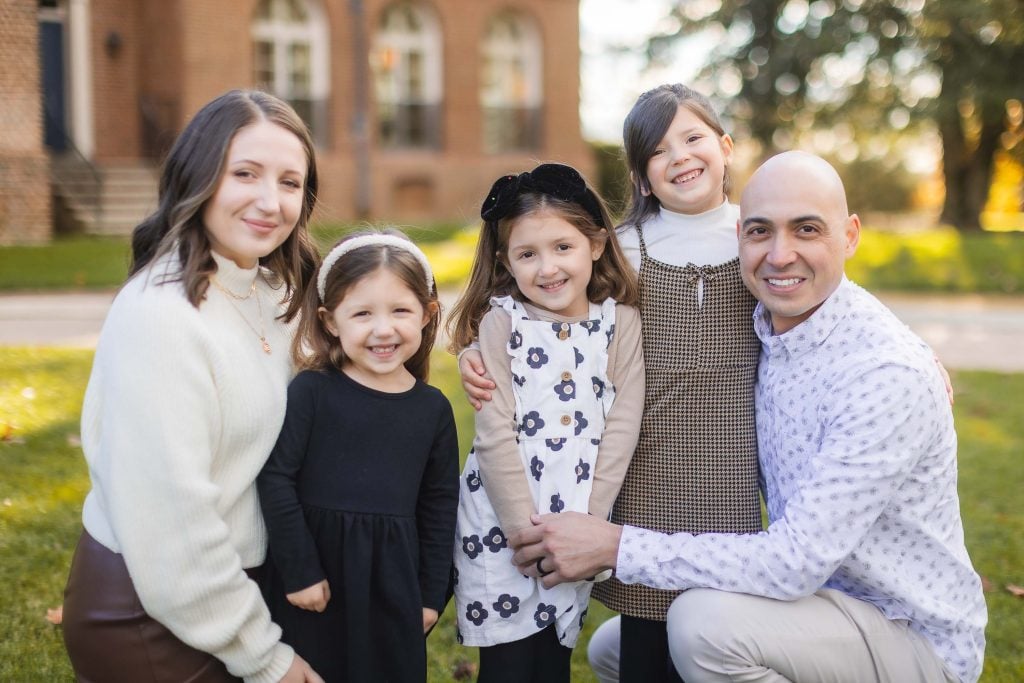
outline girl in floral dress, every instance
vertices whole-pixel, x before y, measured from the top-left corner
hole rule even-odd
[[[545,589],[538,580],[521,575],[512,563],[506,535],[530,524],[530,515],[539,512],[585,511],[607,518],[636,444],[643,402],[644,384],[636,278],[616,242],[605,205],[572,167],[545,163],[530,172],[498,178],[483,204],[481,236],[469,283],[451,318],[452,346],[459,349],[478,339],[481,353],[497,384],[493,399],[477,414],[475,443],[463,471],[455,547],[455,592],[460,643],[481,647],[479,681],[568,681],[570,652],[582,627],[592,583],[581,582]]]

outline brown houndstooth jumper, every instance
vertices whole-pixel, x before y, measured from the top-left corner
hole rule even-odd
[[[611,521],[663,532],[755,532],[761,530],[753,391],[760,348],[751,323],[755,300],[741,281],[738,258],[717,266],[673,266],[649,259],[641,228],[637,227],[642,259],[640,270],[643,347],[646,365],[646,397],[639,441],[612,513]],[[614,578],[595,585],[593,595],[609,608],[633,617],[664,621],[668,607],[679,592],[623,584]],[[703,278],[703,306],[697,304],[697,282]]]

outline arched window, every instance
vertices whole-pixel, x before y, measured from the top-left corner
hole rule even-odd
[[[519,13],[504,12],[491,19],[484,36],[482,46],[482,71],[480,100],[483,114],[483,148],[488,152],[537,149],[540,145],[542,102],[542,49],[539,33],[533,21]]]
[[[382,146],[393,148],[439,148],[441,139],[442,61],[442,44],[439,24],[432,11],[420,4],[401,2],[389,6],[382,12],[374,40],[371,62],[373,68],[377,116],[378,138]]]
[[[290,103],[309,126],[316,142],[322,146],[326,146],[329,127],[327,105],[329,90],[329,40],[327,19],[319,0],[258,0],[252,24],[254,79],[255,87],[271,93]]]

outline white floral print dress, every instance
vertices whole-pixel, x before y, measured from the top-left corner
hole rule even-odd
[[[571,511],[587,512],[597,454],[607,414],[614,400],[614,389],[607,377],[608,348],[614,333],[615,302],[609,298],[600,307],[599,317],[574,323],[530,320],[524,307],[510,297],[493,298],[490,305],[502,308],[510,314],[512,329],[507,345],[513,378],[519,453],[536,508],[541,513]],[[475,453],[470,452],[462,475],[455,547],[455,588],[459,641],[465,645],[488,646],[521,640],[554,623],[560,643],[572,648],[581,630],[593,583],[585,581],[563,584],[547,590],[537,580],[520,574],[511,560],[512,554],[490,501]]]

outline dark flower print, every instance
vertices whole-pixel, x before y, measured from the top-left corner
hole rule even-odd
[[[551,324],[552,329],[557,333],[564,331],[568,333],[571,331],[571,327],[569,323],[560,323],[556,322]]]
[[[593,334],[599,331],[601,326],[601,320],[588,320],[580,322],[580,326],[587,330],[589,334]]]
[[[457,642],[461,645],[464,644],[464,638],[460,630],[456,626],[456,638]]]
[[[553,439],[545,439],[545,443],[550,450],[554,452],[561,450],[564,445],[566,440],[562,438],[555,438]]]
[[[602,439],[598,438],[591,438],[590,441],[592,445],[596,446],[600,445]]]
[[[500,528],[495,525],[488,533],[483,542],[493,554],[508,546],[507,540]]]
[[[551,496],[551,503],[549,508],[550,512],[555,513],[559,513],[564,509],[565,505],[564,501],[561,498],[557,493]]]
[[[545,424],[538,411],[530,411],[524,415],[522,422],[520,425],[520,431],[525,432],[527,436],[533,437]]]
[[[514,373],[512,375],[513,382],[520,387],[524,386],[526,382],[526,378],[524,376],[520,376]]]
[[[473,622],[476,626],[480,626],[488,617],[488,611],[485,609],[480,601],[475,601],[467,605],[466,614],[467,619]]]
[[[579,436],[589,423],[581,411],[575,411],[575,427],[574,432],[576,436]]]
[[[541,347],[531,347],[528,351],[527,358],[527,362],[530,367],[534,369],[538,369],[548,362],[549,358]]]
[[[544,628],[555,622],[556,608],[554,605],[548,605],[544,603],[539,603],[535,612],[534,618],[538,628]]]
[[[451,569],[451,578],[453,586],[457,586],[459,582],[459,570],[453,565]]]
[[[568,402],[575,396],[576,388],[575,380],[564,380],[554,387],[554,391],[560,400],[564,402]]]
[[[521,347],[523,342],[522,334],[517,330],[513,330],[510,337],[509,342],[509,348],[512,350],[517,349]]]
[[[497,611],[502,618],[508,618],[519,611],[519,607],[520,599],[507,593],[502,593],[497,599],[492,606],[495,611]]]
[[[584,621],[588,613],[588,608],[584,608],[581,612],[578,619],[578,625],[581,630],[583,627]]]
[[[575,472],[577,480],[577,484],[581,483],[584,480],[590,479],[590,464],[585,462],[581,458],[578,463],[575,469]]]
[[[578,348],[574,347],[575,365],[576,368],[579,368],[582,363],[584,362],[585,358],[581,351]]]
[[[462,538],[463,552],[472,560],[476,558],[482,551],[483,547],[478,536],[474,534],[475,535],[465,536]]]
[[[615,325],[614,324],[609,327],[609,328],[606,333],[607,339],[609,344],[610,344],[613,338],[615,329]]]
[[[602,398],[604,394],[605,388],[605,384],[600,378],[596,377],[592,377],[592,382],[595,395],[598,399]]]
[[[473,470],[466,474],[465,478],[468,490],[471,492],[475,492],[480,489],[482,483],[479,474],[479,470]]]
[[[533,456],[531,460],[530,467],[531,474],[536,481],[540,481],[544,464],[537,456]]]

